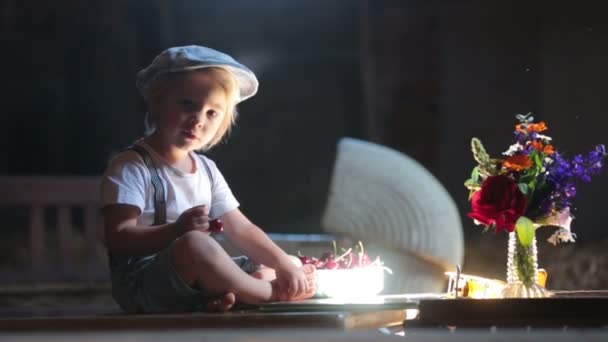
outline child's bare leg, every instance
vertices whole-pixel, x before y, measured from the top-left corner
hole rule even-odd
[[[262,265],[260,269],[254,272],[250,273],[251,276],[257,279],[268,281],[272,281],[272,280],[276,279],[276,273],[274,269]]]
[[[236,296],[236,300],[246,303],[253,304],[269,301],[276,300],[277,294],[273,292],[273,286],[270,282],[252,277],[239,268],[232,259],[216,241],[206,234],[196,231],[190,231],[175,241],[172,251],[173,262],[177,273],[188,285],[204,288],[212,296],[219,296],[231,291]]]
[[[275,270],[271,268],[264,265],[262,265],[260,269],[256,271],[251,273],[250,275],[258,279],[269,281],[276,279],[276,274]],[[289,256],[292,261],[296,266],[301,267],[302,265],[300,259],[295,256],[291,255],[289,255]]]

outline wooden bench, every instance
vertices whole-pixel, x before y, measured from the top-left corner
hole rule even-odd
[[[4,196],[0,196],[0,208],[25,208],[27,212],[27,225],[29,240],[29,263],[9,270],[3,270],[0,285],[8,283],[59,282],[92,282],[108,280],[107,260],[101,238],[103,233],[102,220],[98,206],[99,200],[99,176],[2,176],[0,180],[0,187]],[[318,255],[331,248],[332,236],[323,234],[269,234],[274,241],[290,253],[295,254],[300,250],[311,255]],[[238,254],[236,250],[220,236],[217,240],[232,254]],[[72,220],[76,210],[82,213],[82,228]],[[56,222],[48,222],[47,218],[49,211],[56,211]]]
[[[0,188],[3,194],[0,198],[0,206],[7,208],[26,207],[28,212],[29,246],[30,265],[21,266],[3,277],[5,281],[50,280],[73,279],[83,280],[104,277],[105,260],[99,258],[100,241],[99,236],[101,219],[98,208],[99,188],[99,177],[85,176],[4,176],[0,178]],[[57,245],[50,248],[57,248],[58,262],[51,262],[50,249],[47,243],[49,231],[46,218],[48,210],[56,210],[56,235]],[[72,219],[76,210],[82,211],[82,230],[76,230]],[[85,254],[76,256],[73,252],[76,244],[85,244],[81,248]]]

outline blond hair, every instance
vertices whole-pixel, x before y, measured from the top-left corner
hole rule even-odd
[[[147,106],[150,106],[150,101],[161,96],[173,85],[177,78],[187,72],[204,72],[211,76],[224,91],[226,96],[226,108],[224,117],[215,135],[201,150],[206,151],[221,142],[223,138],[229,135],[233,125],[235,124],[238,113],[236,109],[239,93],[239,88],[237,80],[232,73],[221,67],[209,67],[185,71],[167,73],[160,76],[147,87],[143,93],[143,96]],[[156,124],[151,114],[147,113],[145,121],[145,135],[151,135],[156,129]]]

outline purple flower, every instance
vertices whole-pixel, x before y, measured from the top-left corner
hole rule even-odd
[[[568,183],[564,186],[563,191],[567,198],[574,198],[576,195],[576,186],[573,184],[575,183]]]
[[[546,183],[551,185],[552,189],[550,198],[553,202],[556,209],[570,207],[577,192],[576,183],[577,179],[586,183],[591,181],[592,176],[598,175],[603,167],[603,160],[606,156],[604,145],[597,145],[594,149],[585,156],[581,154],[577,155],[570,161],[569,161],[556,151],[553,157],[553,162],[547,168],[548,174]]]
[[[516,130],[514,133],[515,135],[515,137],[514,141],[525,147],[528,140],[528,135],[522,132]]]
[[[584,182],[588,183],[591,181],[591,177],[599,174],[603,166],[603,160],[606,155],[604,145],[597,145],[594,150],[588,153],[586,157],[580,154],[575,156],[572,162],[573,175],[580,179]]]

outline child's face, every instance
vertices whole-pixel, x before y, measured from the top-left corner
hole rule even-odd
[[[194,71],[176,75],[169,87],[153,101],[151,109],[157,119],[157,133],[170,145],[189,151],[200,149],[209,143],[217,132],[226,115],[227,105],[227,97],[224,90],[211,75],[203,71]]]

